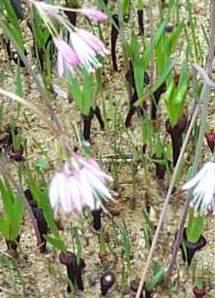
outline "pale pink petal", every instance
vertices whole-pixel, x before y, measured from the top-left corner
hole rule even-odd
[[[98,180],[100,179],[88,171],[87,173],[88,179],[93,189],[97,192],[98,192],[102,199],[108,198],[109,199],[113,198],[112,197],[112,196],[108,189],[102,181]]]
[[[78,154],[74,154],[70,159],[66,161],[61,171],[56,173],[53,177],[50,184],[49,191],[49,196],[52,207],[56,210],[61,206],[65,213],[75,213],[73,212],[81,213],[84,207],[88,207],[92,210],[102,207],[102,200],[112,200],[112,194],[106,186],[106,182],[107,182],[113,179],[102,170],[99,165],[94,159],[90,158],[84,158]]]
[[[78,181],[73,177],[71,177],[67,179],[67,189],[68,195],[70,199],[70,201],[71,207],[70,205],[71,211],[76,211],[79,213],[81,213],[83,206],[81,194],[78,185]]]
[[[88,18],[92,20],[101,22],[106,21],[108,17],[107,16],[106,14],[99,10],[95,9],[85,8],[83,8],[79,11],[84,15],[88,17]]]
[[[60,180],[59,178],[58,185],[58,193],[61,205],[65,213],[70,213],[71,211],[70,203],[69,200],[67,192],[67,177],[62,174],[62,176]]]
[[[55,45],[58,50],[58,72],[61,77],[62,75],[62,71],[64,71],[64,66],[66,66],[69,71],[73,73],[74,72],[74,68],[80,64],[80,61],[75,51],[64,41],[59,38],[53,38]]]
[[[74,156],[67,160],[64,165],[63,167],[63,171],[65,174],[66,175],[70,175],[74,172],[72,171],[79,170],[79,162],[75,154],[74,155]]]
[[[98,54],[103,55],[107,54],[108,52],[104,45],[102,41],[98,39],[95,35],[83,29],[78,29],[77,32],[82,39]]]
[[[85,160],[82,158],[83,159],[79,159],[80,163],[82,164],[90,171],[95,175],[101,180],[105,183],[114,181],[113,180],[113,178],[109,175],[104,172],[100,167],[98,163],[93,159],[92,158]]]
[[[53,177],[50,184],[49,189],[49,195],[50,203],[53,209],[58,209],[59,206],[61,202],[62,193],[62,189],[64,194],[65,182],[65,178],[63,174],[61,173],[56,173]]]
[[[49,190],[49,197],[50,203],[52,208],[56,208],[57,204],[58,206],[59,198],[58,194],[57,179],[57,174],[55,174],[52,179],[50,183]]]
[[[73,48],[75,52],[76,52],[81,64],[82,64],[84,68],[86,68],[89,72],[94,70],[96,67],[101,66],[96,56],[97,56],[97,54],[93,48],[80,36],[78,35],[77,30],[70,33],[70,41]]]
[[[105,184],[113,181],[113,178],[109,175],[105,173],[105,172],[100,169],[96,169],[96,168],[90,165],[88,165],[87,168],[90,172],[93,172],[91,173],[95,176]]]
[[[79,181],[79,188],[81,193],[84,206],[86,206],[93,210],[94,208],[95,210],[95,199],[93,196],[93,191],[91,186],[89,183],[89,182],[88,178],[86,174],[86,171],[83,167],[83,169],[79,171],[78,175],[76,175],[76,179],[80,180]]]

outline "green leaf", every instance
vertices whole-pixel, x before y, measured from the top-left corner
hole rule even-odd
[[[136,3],[137,10],[142,10],[144,7],[144,3],[143,2],[145,1],[141,0],[137,0],[137,5]]]
[[[155,82],[155,83],[151,89],[149,89],[149,91],[145,93],[145,95],[139,99],[138,100],[135,104],[135,106],[137,106],[141,104],[145,99],[147,97],[155,92],[161,85],[163,83],[167,80],[172,70],[177,63],[178,62],[177,59],[173,59],[175,60],[170,61],[164,71],[158,78]]]
[[[147,118],[143,118],[141,122],[142,126],[142,134],[144,138],[144,143],[149,144],[151,144],[153,137],[153,133],[152,122]]]
[[[167,91],[165,95],[165,101],[168,114],[169,117],[172,124],[174,125],[177,123],[181,116],[183,110],[185,99],[186,94],[188,89],[189,81],[189,73],[187,67],[188,66],[184,66],[181,71],[180,73],[180,77],[178,85],[176,87],[175,84],[174,80],[172,77],[168,82],[169,85]]]
[[[64,251],[66,247],[64,241],[58,238],[55,238],[49,235],[48,235],[45,237],[46,239],[52,246],[61,251]]]
[[[0,225],[2,225],[1,230],[4,235],[5,238],[9,240],[14,240],[17,238],[24,213],[24,206],[23,201],[16,196],[13,192],[10,185],[6,179],[0,179],[0,187],[1,197],[3,202],[4,212],[4,218],[1,219]]]
[[[17,237],[19,233],[20,227],[23,219],[25,208],[24,204],[22,200],[22,199],[17,197],[14,201],[13,208],[12,207],[12,212],[13,216],[10,223],[10,240],[15,240]]]
[[[134,60],[134,75],[135,85],[137,92],[138,98],[140,98],[141,97],[143,93],[144,83],[143,76],[144,78],[144,70],[143,66],[142,59],[141,60],[139,56],[138,58]]]
[[[68,76],[68,83],[69,89],[75,102],[79,108],[81,111],[82,109],[82,92],[79,82],[73,77],[72,76]]]
[[[120,2],[120,6],[122,15],[128,14],[130,9],[130,0],[121,0]]]
[[[153,49],[156,49],[161,40],[165,33],[165,31],[166,21],[164,21],[160,23],[158,27],[153,40],[153,44],[150,43],[152,42],[146,42],[144,50],[143,59],[143,63],[145,70],[148,67],[149,63],[150,62],[152,57]]]
[[[134,59],[137,54],[137,50],[139,53],[138,49],[139,47],[137,38],[136,34],[132,31],[131,35],[131,39],[130,43],[128,47],[128,51],[130,59],[132,63],[133,66],[134,63]]]
[[[54,235],[58,237],[59,233],[58,229],[54,220],[53,214],[48,197],[48,191],[43,191],[41,190],[41,186],[33,177],[31,172],[29,168],[26,168],[26,181],[28,186],[29,184],[29,187],[34,199],[37,201],[39,207],[42,209],[43,213],[44,216],[47,222],[49,227]]]
[[[168,84],[167,90],[165,94],[165,102],[169,118],[170,118],[171,123],[173,122],[173,118],[174,108],[175,108],[173,103],[176,90],[175,89],[175,83],[173,78],[172,77],[170,82],[169,80],[169,86]]]
[[[165,20],[161,22],[155,34],[154,40],[154,44],[156,48],[158,45],[165,33],[166,22]]]
[[[13,200],[13,196],[9,190],[6,185],[6,181],[1,179],[0,180],[0,186],[1,198],[3,203],[4,209],[5,217],[10,220],[12,216],[11,209],[12,211]]]
[[[9,223],[7,219],[5,218],[0,218],[0,231],[3,236],[5,239],[9,239]]]
[[[151,91],[153,94],[162,84],[163,83],[164,83],[178,61],[177,59],[172,59],[174,60],[170,61],[169,62],[162,74],[160,74],[160,75],[156,81]]]
[[[41,170],[45,170],[49,168],[49,162],[47,160],[41,159],[37,159],[34,163],[35,167],[40,169]]]
[[[151,279],[150,281],[147,281],[146,286],[147,289],[150,290],[154,289],[156,285],[163,281],[165,272],[165,268],[164,266],[160,266],[159,270],[157,271]]]
[[[9,30],[10,30],[17,43],[19,43],[20,47],[23,49],[24,49],[24,45],[23,41],[22,34],[20,27],[20,24],[18,20],[15,12],[13,7],[11,3],[11,1],[5,0],[1,0],[1,9],[2,13],[3,11],[7,12],[4,14],[4,22],[8,29]]]
[[[50,37],[50,33],[46,26],[45,26],[43,21],[41,21],[41,18],[37,10],[33,8],[32,13],[32,19],[31,17],[32,23],[32,29],[35,41],[35,45],[37,53],[37,55],[40,50],[41,52],[41,48],[44,52],[47,50],[47,42]]]
[[[16,88],[16,93],[15,91],[16,95],[17,95],[21,97],[23,96],[23,82],[21,78],[21,76],[20,65],[18,64],[16,68],[16,76],[15,80]]]
[[[203,215],[196,214],[193,209],[190,209],[189,215],[188,224],[186,232],[187,236],[187,240],[191,242],[197,242],[200,238],[204,226],[204,222],[205,216]]]
[[[94,99],[94,95],[96,91],[97,86],[95,81],[91,74],[90,74],[83,70],[82,72],[83,80],[82,87],[81,84],[75,78],[70,75],[69,77],[68,75],[68,82],[70,91],[75,101],[75,102],[79,108],[81,113],[85,115],[88,115],[93,104]]]
[[[93,98],[94,90],[93,85],[94,87],[94,81],[91,75],[86,72],[84,72],[83,92],[82,103],[82,108],[81,112],[85,115],[88,115],[93,104]]]
[[[168,45],[168,49],[169,55],[175,50],[177,43],[177,42],[184,27],[183,23],[180,23],[176,28],[171,34],[169,38]]]
[[[146,225],[151,229],[149,230],[154,231],[155,228],[153,223],[150,218],[148,213],[147,213],[145,209],[143,209],[142,212],[143,217],[145,222],[145,226]]]
[[[160,42],[158,47],[155,50],[156,59],[157,71],[158,75],[162,73],[164,70],[167,63],[167,55],[169,59],[170,58],[163,43],[165,42],[163,41],[162,43]]]

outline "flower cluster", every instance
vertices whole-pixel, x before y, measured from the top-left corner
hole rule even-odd
[[[189,181],[183,185],[182,189],[186,191],[189,191],[191,195],[191,203],[190,201],[191,207],[192,207],[201,214],[205,214],[211,211],[214,215],[215,213],[215,162],[207,162],[195,176]]]
[[[58,51],[57,60],[57,68],[59,76],[61,77],[68,72],[74,74],[77,67],[82,67],[91,72],[97,67],[101,66],[98,59],[98,56],[103,56],[108,53],[103,43],[93,34],[83,29],[76,28],[69,22],[67,17],[64,11],[72,11],[81,13],[87,17],[92,20],[101,22],[106,20],[107,16],[102,12],[98,10],[94,9],[86,8],[78,9],[64,8],[64,7],[47,4],[44,2],[40,2],[31,0],[37,9],[48,28],[50,32],[53,36],[54,43]],[[58,32],[53,24],[52,19],[58,22],[62,27],[68,31],[69,35],[69,42],[65,41]]]
[[[112,195],[111,191],[107,188],[106,184],[112,181],[112,177],[108,175],[103,171],[95,160],[91,158],[84,158],[77,154],[75,154],[67,161],[65,163],[61,171],[55,173],[51,181],[49,189],[49,197],[51,205],[56,213],[61,207],[65,213],[82,213],[83,208],[87,207],[93,210],[103,207],[102,201],[107,200],[112,200]]]

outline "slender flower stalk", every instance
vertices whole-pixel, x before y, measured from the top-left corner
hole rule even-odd
[[[50,184],[49,191],[49,197],[52,208],[58,213],[60,206],[65,213],[76,213],[80,214],[82,212],[83,208],[87,207],[93,210],[103,207],[103,201],[112,200],[112,195],[111,191],[106,187],[107,183],[112,181],[112,177],[106,174],[100,167],[96,161],[91,158],[84,158],[77,154],[76,154],[67,161],[65,163],[61,171],[54,174]]]

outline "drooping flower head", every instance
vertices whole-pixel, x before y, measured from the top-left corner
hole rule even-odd
[[[91,49],[93,49],[97,56],[98,55],[104,56],[109,53],[108,52],[103,43],[93,34],[88,31],[87,31],[83,29],[77,29],[76,32],[82,39],[85,43],[89,45]]]
[[[87,207],[93,210],[101,208],[103,205],[103,201],[112,199],[112,195],[111,191],[107,187],[107,183],[112,182],[112,177],[103,171],[95,160],[91,158],[84,158],[77,154],[76,154],[67,161],[65,163],[61,171],[54,174],[50,184],[49,191],[49,197],[52,208],[57,212],[61,208],[66,213],[82,213],[83,208]]]
[[[75,52],[76,52],[81,64],[87,71],[91,72],[96,68],[101,66],[101,65],[98,59],[98,55],[104,56],[107,52],[104,46],[104,45],[96,36],[89,32],[83,29],[78,29],[76,30],[71,32],[70,35],[70,41],[71,45]]]
[[[47,4],[45,2],[41,2],[29,0],[34,4],[43,20],[53,37],[55,45],[58,51],[57,67],[58,73],[60,77],[65,73],[65,70],[69,70],[73,76],[76,67],[84,68],[91,73],[96,68],[101,66],[99,61],[98,56],[103,56],[108,53],[103,43],[96,36],[89,32],[83,29],[79,29],[74,27],[69,21],[64,11],[68,10],[78,12],[84,15],[93,20],[102,21],[106,20],[107,16],[102,12],[98,10],[94,9],[86,8],[80,9],[74,8],[65,8],[65,7]],[[63,40],[54,24],[53,19],[62,27],[67,30],[69,36],[70,44]]]
[[[62,39],[54,38],[54,43],[57,49],[58,49],[57,62],[57,68],[59,76],[62,77],[66,69],[72,73],[74,73],[75,69],[80,63],[80,61],[75,51],[64,41]]]
[[[182,190],[189,191],[191,196],[191,199],[190,203],[191,207],[192,207],[201,214],[206,214],[209,212],[213,212],[211,213],[215,214],[215,162],[207,162],[193,178],[189,181],[183,185]]]

